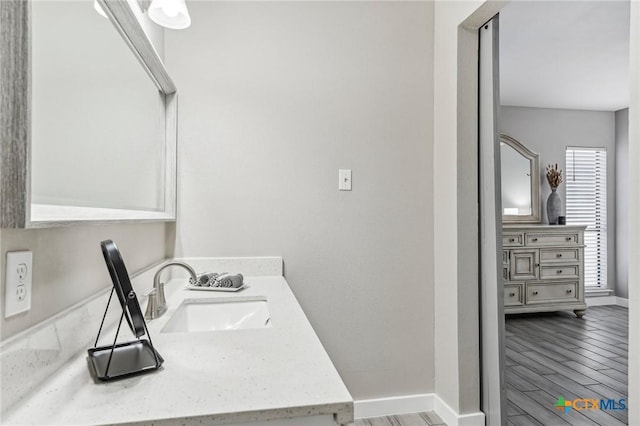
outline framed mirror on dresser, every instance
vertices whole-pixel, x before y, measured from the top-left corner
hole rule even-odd
[[[586,309],[584,285],[584,226],[550,225],[540,223],[540,168],[538,154],[530,150],[521,142],[511,136],[501,135],[501,177],[503,218],[502,239],[502,268],[504,307],[505,314],[510,314],[572,310],[580,319],[585,313]]]
[[[502,203],[502,223],[540,223],[540,176],[539,155],[529,149],[518,140],[505,134],[500,134],[500,141]]]

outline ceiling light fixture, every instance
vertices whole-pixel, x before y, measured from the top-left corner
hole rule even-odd
[[[149,5],[149,0],[138,0],[143,13],[147,12],[150,19],[157,24],[164,27],[172,29],[184,29],[190,26],[191,20],[186,4],[185,0],[151,0]],[[98,0],[94,0],[93,5],[95,10],[103,17],[108,18]]]
[[[93,5],[95,10],[102,16],[108,19],[108,18],[102,7],[98,2],[98,0],[94,0]]]
[[[172,29],[184,29],[190,26],[191,20],[189,13],[186,6],[185,0],[152,0],[148,10],[149,18],[157,24]]]

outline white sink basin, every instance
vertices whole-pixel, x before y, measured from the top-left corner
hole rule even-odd
[[[246,329],[265,328],[271,327],[270,314],[268,310],[267,301],[265,297],[252,297],[213,298],[201,299],[188,299],[184,300],[161,331],[162,333],[181,332],[193,332]]]

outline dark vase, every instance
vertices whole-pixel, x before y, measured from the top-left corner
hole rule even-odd
[[[547,200],[547,212],[548,222],[551,226],[557,224],[558,216],[562,215],[561,214],[561,200],[557,192],[557,188],[551,188],[551,192],[552,191]]]

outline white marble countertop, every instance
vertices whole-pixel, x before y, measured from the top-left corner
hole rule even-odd
[[[353,400],[283,277],[245,277],[248,288],[236,293],[224,293],[184,290],[186,279],[173,279],[166,287],[169,310],[160,318],[147,323],[155,347],[165,360],[161,370],[113,382],[95,383],[88,372],[86,353],[79,354],[29,395],[3,415],[3,424],[63,425],[136,424],[220,424],[332,414],[339,423],[347,423],[353,420]],[[271,316],[272,328],[190,333],[163,333],[159,332],[183,299],[189,298],[232,297],[236,296],[265,296]],[[130,340],[130,331],[124,326],[121,332]],[[112,340],[115,330],[109,330],[103,334]]]

